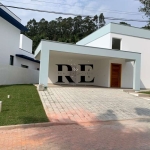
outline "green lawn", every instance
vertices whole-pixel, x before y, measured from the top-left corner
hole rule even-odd
[[[145,91],[141,92],[138,93],[149,94],[150,94],[150,91]]]
[[[0,112],[0,126],[7,125],[25,124],[32,123],[44,122],[48,122],[48,119],[43,108],[42,104],[35,86],[33,85],[13,85],[11,86],[0,86],[0,101],[2,101],[2,112]],[[10,95],[10,97],[8,100],[7,95]]]

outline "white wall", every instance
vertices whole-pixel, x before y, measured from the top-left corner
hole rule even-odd
[[[69,84],[69,83],[65,77],[66,76],[71,76],[70,72],[68,70],[67,72],[67,67],[63,67],[63,72],[58,72],[58,66],[55,64],[65,64],[72,65],[70,64],[77,66],[78,71],[77,71],[76,76],[77,77],[72,79],[77,82],[74,83],[78,84],[89,85],[93,85],[105,87],[110,87],[110,69],[111,63],[117,63],[122,64],[122,68],[121,75],[122,73],[121,83],[121,87],[124,88],[133,88],[133,65],[130,64],[132,63],[127,62],[126,63],[124,59],[115,59],[105,58],[97,60],[84,60],[65,58],[59,58],[58,60],[57,56],[55,57],[50,57],[49,68],[49,74],[48,83],[56,83],[58,79],[58,75],[63,76],[63,80],[65,83],[63,84]],[[88,74],[88,69],[92,68],[90,67],[86,67],[86,71],[85,72],[81,72],[80,70],[80,66],[76,64],[93,64],[93,69],[88,76],[87,72]],[[86,81],[90,81],[94,78],[95,78],[94,83],[77,83],[81,80],[80,76],[82,75],[86,77]],[[87,77],[90,76],[90,78]]]
[[[133,88],[133,72],[134,68],[133,65],[134,67],[134,62],[126,62],[125,60],[121,59],[113,59],[109,61],[109,68],[111,67],[111,63],[121,64],[122,65],[121,72],[121,87],[124,88]],[[109,76],[108,81],[110,86],[110,68],[109,70]]]
[[[25,36],[26,35],[20,34],[20,44],[19,48],[20,48],[29,52],[32,53],[32,44],[33,44],[32,40]]]
[[[20,30],[12,25],[8,22],[2,18],[0,17],[0,50],[0,64],[2,64],[9,65],[10,61],[10,55],[14,56],[14,66],[18,66],[21,67],[21,64],[29,66],[30,69],[35,69],[39,68],[39,63],[38,63],[31,61],[16,57],[16,54],[22,54],[32,58],[34,58],[34,55],[32,53],[24,51],[19,49],[20,35]],[[32,41],[28,39],[27,40],[28,42],[25,41],[23,45],[24,45],[24,47],[28,47],[31,52],[32,50]],[[26,39],[24,36],[21,36],[25,38],[23,39]],[[26,44],[28,46],[25,46]]]
[[[141,88],[150,88],[150,79],[149,81],[150,73],[150,69],[149,71],[150,65],[150,40],[136,37],[128,36],[111,33],[108,34],[103,36],[98,39],[87,44],[87,46],[90,46],[104,48],[112,49],[112,38],[117,38],[121,39],[121,50],[141,53]],[[125,63],[124,61],[124,65],[122,65],[125,71],[123,71],[122,76],[122,87],[129,88],[133,87],[132,86],[133,80],[133,69],[134,63],[132,62]],[[102,84],[106,85],[108,84],[104,83]],[[116,63],[118,62],[119,64],[118,60]],[[121,64],[123,63],[121,62],[120,62]],[[127,77],[129,78],[126,78]]]
[[[8,22],[2,18],[0,16],[0,64],[4,64],[9,65],[10,61],[10,55],[11,55],[15,56],[17,49],[18,51],[19,46],[20,34],[20,30],[12,25]],[[14,64],[16,64],[16,62],[14,59]]]
[[[99,60],[95,62],[96,76],[95,85],[105,87],[110,87],[110,78],[111,74],[110,76],[111,70],[111,63],[121,64],[122,65],[121,76],[122,76],[121,79],[121,88],[133,88],[133,64],[132,64],[129,62],[125,62],[125,60],[123,59],[102,59],[100,60]]]
[[[138,52],[141,53],[141,88],[150,88],[150,79],[149,81],[150,73],[150,68],[149,70],[150,66],[150,41],[149,39],[145,39],[134,37],[124,35],[114,34],[111,33],[110,38],[111,36],[111,39],[114,37],[122,39],[121,48],[121,50],[134,52]],[[129,63],[128,66],[130,68],[129,66],[133,65]],[[127,72],[129,72],[128,70]],[[112,44],[112,41],[111,42]]]
[[[36,69],[40,67],[39,65],[41,64],[31,61],[18,57],[16,57],[16,61],[17,65],[15,66],[21,67],[21,65],[25,65],[29,67],[28,69],[38,70]]]
[[[14,66],[6,65],[1,65],[0,63],[0,85],[4,85],[19,84],[33,84],[38,83],[39,77],[39,71],[23,68],[18,67]]]
[[[87,46],[96,47],[105,48],[109,49],[110,47],[110,34],[111,33],[107,34],[91,42],[85,45]]]
[[[76,84],[82,84],[84,85],[85,83],[77,83],[80,82],[81,78],[79,77],[82,75],[86,77],[86,81],[90,81],[94,78],[96,73],[94,72],[96,71],[95,68],[88,73],[88,69],[91,69],[91,67],[86,66],[86,71],[84,72],[79,71],[81,70],[79,65],[77,64],[93,64],[95,67],[95,61],[89,60],[88,59],[86,60],[71,59],[67,58],[59,58],[58,60],[57,56],[55,57],[50,57],[49,66],[49,74],[48,83],[56,83],[58,80],[58,75],[62,75],[63,77],[63,82],[64,80],[65,84],[68,84],[68,82],[66,78],[64,77],[68,75],[69,76],[71,75],[69,71],[67,71],[67,67],[63,67],[63,73],[65,74],[58,74],[58,66],[55,64],[65,64],[72,65],[70,64],[77,66],[78,72],[77,70],[76,79],[74,77],[74,81],[76,81]],[[95,85],[95,83],[86,83],[87,86],[88,85]],[[90,78],[88,77],[89,75],[90,77]]]
[[[107,79],[111,78],[109,76],[109,69],[110,71],[109,64],[109,59],[100,59],[102,60],[97,60],[95,63],[95,67],[94,65],[96,72],[95,77],[96,75],[95,81],[95,85],[105,87],[110,87],[109,80]]]

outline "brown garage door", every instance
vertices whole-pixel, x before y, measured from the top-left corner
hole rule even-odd
[[[110,76],[111,82],[111,87],[117,87],[117,88],[121,87],[121,64],[116,64],[112,63],[111,66],[111,78]]]

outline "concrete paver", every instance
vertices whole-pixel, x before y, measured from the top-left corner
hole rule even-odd
[[[74,87],[51,87],[46,91],[40,91],[39,93],[41,97],[42,102],[48,117],[51,122],[80,122],[99,121],[118,120],[122,120],[140,118],[145,118],[150,117],[150,101],[145,100],[139,97],[136,97],[124,92],[120,89],[93,88],[92,87],[88,88]]]
[[[23,128],[12,129],[8,130],[4,129],[0,129],[0,150],[150,150],[150,123],[143,121],[133,121],[129,122],[127,121],[121,122],[117,122],[107,123],[86,124],[70,125],[63,125],[43,127]]]

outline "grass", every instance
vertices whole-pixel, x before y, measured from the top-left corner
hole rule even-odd
[[[150,91],[145,91],[141,92],[138,93],[149,94],[150,94]]]
[[[0,126],[7,125],[25,124],[34,123],[44,122],[48,122],[48,119],[45,113],[44,109],[37,91],[35,86],[33,85],[14,85],[10,86],[0,86],[0,101],[2,101],[2,112],[0,112]],[[10,97],[8,100],[7,95],[10,95]]]

